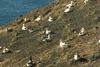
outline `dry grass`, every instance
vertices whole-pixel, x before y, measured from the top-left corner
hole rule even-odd
[[[0,34],[0,46],[5,46],[9,47],[12,52],[10,54],[6,54],[2,55],[2,58],[6,59],[2,62],[1,66],[4,67],[9,67],[7,66],[14,67],[24,67],[27,61],[29,56],[32,56],[33,62],[37,63],[37,66],[35,67],[67,67],[65,66],[72,67],[89,67],[87,66],[91,64],[90,62],[82,64],[84,63],[73,65],[68,64],[72,61],[69,60],[73,59],[73,56],[75,52],[77,52],[81,55],[80,56],[85,58],[89,60],[93,60],[97,63],[93,63],[93,67],[99,67],[100,56],[99,52],[100,52],[99,46],[100,48],[99,44],[97,44],[98,39],[100,39],[100,25],[99,20],[95,19],[96,16],[100,14],[99,6],[100,8],[100,6],[96,1],[100,1],[99,0],[93,1],[95,0],[92,0],[86,5],[81,4],[83,0],[76,0],[76,6],[73,7],[73,11],[69,13],[63,13],[64,7],[65,3],[66,5],[67,0],[59,0],[62,1],[47,7],[35,10],[27,14],[26,16],[30,18],[31,21],[30,22],[18,21],[17,21],[14,23],[9,24],[8,26],[12,28],[13,30],[12,32],[8,32],[4,33],[4,32]],[[50,42],[42,42],[42,37],[45,35],[41,32],[47,27],[55,33],[53,34],[52,35],[52,41]],[[60,39],[62,39],[69,43],[71,45],[70,48],[63,49],[59,48],[58,49]],[[34,22],[32,18],[34,14],[35,17],[36,16],[40,13],[43,14],[43,20],[39,22]],[[23,23],[25,23],[27,27],[33,29],[34,31],[35,32],[31,33],[27,31],[22,31],[21,28]],[[87,34],[83,36],[78,37],[77,35],[79,32],[82,26],[83,27],[84,27],[86,31]],[[50,23],[47,20],[48,16],[49,16],[52,15],[54,19],[54,21]],[[19,19],[23,21],[23,17]],[[76,31],[76,33],[72,33],[75,31]],[[94,3],[94,5],[92,4]],[[0,52],[1,54],[1,50]]]

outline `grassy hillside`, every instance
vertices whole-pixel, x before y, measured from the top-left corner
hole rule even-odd
[[[100,43],[98,43],[98,42],[100,38],[100,1],[98,0],[88,0],[90,1],[86,3],[88,4],[84,4],[83,0],[73,0],[75,4],[74,5],[72,11],[67,13],[63,13],[66,8],[65,6],[70,3],[70,0],[57,0],[55,3],[51,4],[46,7],[38,9],[33,10],[26,14],[26,15],[18,17],[13,23],[9,23],[9,24],[5,26],[1,26],[0,31],[0,46],[9,48],[11,52],[11,53],[2,54],[2,49],[0,49],[0,67],[26,67],[26,63],[28,62],[30,56],[32,56],[33,63],[35,63],[35,67],[99,67],[100,65]],[[42,40],[45,35],[43,32],[46,28],[48,28],[53,32],[51,35],[51,41],[47,42],[43,42]],[[73,63],[73,57],[76,52],[83,58],[84,58],[88,61],[84,62],[81,62]],[[66,42],[70,45],[70,47],[64,48],[60,48],[59,45],[59,41],[60,39],[64,40]],[[33,32],[31,34],[28,30],[24,31],[21,29],[23,24],[24,23],[27,28],[32,29],[33,29]],[[80,31],[80,30],[83,26],[86,34],[82,36],[78,36],[78,34]],[[42,18],[43,19],[38,22],[34,21],[40,14]],[[51,16],[52,16],[53,20],[52,22],[48,22],[48,17]],[[24,21],[25,16],[28,20],[26,21]],[[5,30],[8,28],[10,30]]]

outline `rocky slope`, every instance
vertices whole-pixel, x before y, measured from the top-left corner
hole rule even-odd
[[[71,8],[72,8],[72,10],[66,13],[63,11],[66,9],[66,5],[70,3],[72,1],[68,0],[56,0],[56,2],[47,6],[47,7],[36,9],[30,12],[23,16],[18,17],[13,23],[9,23],[8,25],[2,26],[0,28],[0,47],[1,45],[0,52],[0,67],[27,67],[26,64],[28,61],[30,56],[31,56],[34,64],[34,67],[99,67],[100,65],[100,40],[100,1],[98,0],[89,0],[85,5],[84,0],[73,0],[74,4]],[[52,31],[51,36],[51,40],[47,41],[43,41],[43,37],[44,39],[46,35],[42,32],[47,28]],[[66,44],[68,44],[66,48],[65,47],[63,48],[59,46],[60,40],[62,40],[66,42]],[[74,57],[73,59],[75,53],[76,53],[80,56],[80,60],[74,61]],[[11,52],[3,53],[2,54],[2,50],[5,48],[3,47],[7,47],[10,51]],[[84,29],[84,34],[79,36],[80,31],[83,27]],[[41,16],[41,20],[37,22],[37,21],[34,20],[39,16]],[[22,30],[22,27],[24,23],[27,28],[27,30]],[[53,17],[53,21],[51,22],[48,21],[49,16]],[[31,30],[32,30],[32,32],[28,31]],[[26,17],[26,21],[25,19]]]

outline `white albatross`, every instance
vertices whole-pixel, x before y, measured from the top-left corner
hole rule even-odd
[[[24,19],[25,23],[27,20],[26,16]]]
[[[48,36],[41,41],[50,41],[51,39],[51,35],[49,33]]]
[[[2,53],[4,53],[4,54],[10,51],[9,50],[9,49],[5,47],[4,46]]]
[[[2,46],[0,46],[0,51],[2,48]]]
[[[27,26],[26,28],[24,23],[22,27],[22,30],[27,30]]]
[[[31,34],[33,31],[32,29],[28,29],[28,30]]]
[[[28,66],[26,67],[32,67],[33,66],[32,61],[33,60],[29,60],[26,65]]]
[[[79,55],[76,53],[75,55],[74,53],[74,58],[73,58],[75,61],[79,59]]]
[[[50,22],[54,21],[52,20],[54,19],[50,16],[48,20]]]
[[[71,7],[73,6],[74,2],[72,0],[71,3],[67,5],[66,4],[66,9],[63,11],[67,13],[71,11]]]
[[[70,12],[71,8],[69,8],[71,7],[67,8],[63,11],[66,13]]]
[[[72,7],[74,3],[72,0],[71,3],[65,6],[68,7]]]
[[[99,38],[98,43],[100,43],[100,39]]]
[[[46,28],[45,33],[47,35],[51,33],[51,31]]]
[[[85,29],[82,27],[80,31],[79,36],[86,34],[85,33]]]
[[[86,3],[90,0],[84,0],[84,4],[88,4]]]
[[[41,16],[38,16],[35,20],[36,22],[37,20],[37,22],[41,20]]]
[[[64,42],[63,42],[61,39],[60,42],[59,46],[62,48],[69,46]]]

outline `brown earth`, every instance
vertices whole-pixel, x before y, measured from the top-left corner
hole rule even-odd
[[[26,15],[18,17],[14,22],[10,23],[7,25],[0,28],[0,46],[4,47],[5,46],[9,48],[11,52],[12,53],[2,54],[2,48],[0,51],[0,67],[26,67],[26,63],[28,62],[30,56],[32,56],[32,59],[34,63],[36,63],[35,67],[100,67],[100,43],[98,43],[98,41],[100,38],[100,0],[89,0],[89,1],[86,5],[82,2],[85,0],[72,0],[76,3],[75,4],[72,11],[68,13],[64,13],[65,6],[70,3],[70,0],[57,0],[57,2],[51,4],[43,8],[35,9],[26,14]],[[53,33],[51,37],[52,37],[52,40],[49,42],[42,42],[42,38],[45,36],[42,32],[46,29],[44,28],[49,28]],[[88,61],[86,62],[79,62],[75,64],[70,64],[72,63],[73,55],[77,52],[83,58],[84,58]],[[62,39],[69,43],[70,45],[70,47],[65,49],[59,48],[59,40]],[[27,31],[22,31],[21,29],[23,22],[25,25],[25,26],[31,29],[35,32],[31,33]],[[82,27],[86,28],[85,29],[85,32],[86,34],[82,36],[77,36],[77,35]],[[38,22],[35,22],[34,19],[39,16],[40,15],[42,16],[42,20]],[[52,16],[53,18],[53,22],[48,22],[47,20],[49,16]],[[25,17],[28,19],[25,23],[24,18]],[[11,29],[7,31],[4,30],[7,28]],[[75,32],[77,33],[74,33]]]

